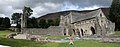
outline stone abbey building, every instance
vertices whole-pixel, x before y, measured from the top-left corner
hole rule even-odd
[[[41,29],[37,28],[22,28],[22,33],[26,33],[36,35],[49,35],[56,36],[71,35],[75,35],[81,37],[88,36],[86,37],[93,36],[101,36],[113,33],[115,28],[115,23],[112,23],[112,22],[108,20],[106,16],[108,16],[108,13],[103,9],[99,8],[99,9],[92,10],[82,11],[76,12],[78,11],[69,11],[69,13],[65,15],[60,15],[60,25],[58,26],[50,26],[50,27],[46,29],[43,29],[39,28]],[[24,21],[23,23],[20,25],[24,25]]]
[[[106,18],[106,14],[102,11],[105,11],[101,9],[97,9],[89,12],[83,12],[79,13],[75,12],[71,12],[67,15],[65,16],[61,16],[61,20],[60,25],[61,26],[64,28],[64,35],[68,35],[71,34],[81,36],[98,36],[105,35],[109,34],[113,32],[115,27],[115,24],[110,21]],[[71,31],[72,31],[72,33],[68,33]]]

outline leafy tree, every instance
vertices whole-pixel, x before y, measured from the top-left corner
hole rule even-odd
[[[51,26],[59,26],[60,20],[61,19],[58,18],[54,19],[40,19],[38,23],[39,27],[42,28],[47,28]]]
[[[29,7],[27,7],[25,6],[23,10],[23,15],[28,17],[31,15],[32,15],[33,10]],[[24,14],[25,14],[26,15],[24,15]]]
[[[50,26],[54,26],[54,21],[51,19],[46,20],[48,21],[48,25]]]
[[[10,28],[11,23],[10,25],[10,19],[7,17],[4,18],[0,18],[1,19],[2,19],[0,22],[1,22],[0,26],[2,26],[4,28]]]
[[[5,26],[5,28],[10,28],[11,23],[10,25],[10,19],[7,17],[5,17],[3,22],[5,23],[3,23]]]
[[[60,20],[60,18],[56,18],[55,21],[55,26],[59,26]]]
[[[35,17],[31,17],[33,18],[28,18],[28,21],[26,21],[30,23],[27,23],[28,28],[37,28],[38,26],[38,25],[37,21]]]
[[[109,18],[109,20],[112,20],[110,21],[115,22],[115,30],[120,30],[120,0],[113,0],[112,5],[111,4],[109,15],[110,13]]]
[[[39,22],[39,27],[42,28],[47,28],[47,23],[46,19],[41,19]]]
[[[0,18],[0,26],[2,23],[3,18],[1,16]]]
[[[11,20],[13,20],[13,22],[17,24],[17,27],[20,27],[20,20],[22,13],[13,13],[12,16]]]

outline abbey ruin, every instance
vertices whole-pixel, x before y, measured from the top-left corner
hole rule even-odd
[[[60,15],[60,25],[58,26],[50,26],[50,27],[46,29],[36,28],[24,28],[25,24],[25,23],[26,22],[22,22],[21,26],[22,24],[22,28],[21,32],[24,33],[36,35],[47,35],[58,36],[69,35],[73,35],[81,37],[88,36],[86,37],[93,36],[101,36],[113,33],[115,28],[115,23],[113,23],[106,18],[107,15],[109,15],[105,13],[107,12],[102,12],[105,10],[103,10],[101,8],[97,9],[88,11],[79,11],[81,12],[69,11],[70,12],[66,15]],[[25,18],[23,16],[22,21],[24,21]]]

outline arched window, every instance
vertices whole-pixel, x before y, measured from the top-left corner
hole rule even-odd
[[[83,33],[83,29],[81,29],[81,31],[82,37],[84,34]]]
[[[100,17],[102,17],[102,14],[100,14]]]
[[[93,35],[96,34],[95,30],[92,26],[91,29]]]

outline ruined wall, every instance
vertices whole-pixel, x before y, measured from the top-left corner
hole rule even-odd
[[[102,34],[100,35],[104,35],[108,34],[113,33],[115,28],[115,24],[111,22],[111,21],[107,19],[105,15],[104,15],[102,11],[99,11],[101,12],[97,15],[99,24],[102,30],[101,31]]]
[[[76,30],[77,28],[80,32],[81,35],[82,33],[84,34],[80,36],[89,36],[93,34],[92,29],[91,31],[91,27],[93,27],[95,31],[95,19],[93,19],[95,18],[83,21],[76,23],[75,28]],[[82,30],[84,31],[81,31]]]
[[[63,34],[62,28],[58,26],[52,26],[47,29],[35,28],[26,28],[22,29],[22,33],[26,33],[36,35],[45,35],[58,36],[62,36]]]

